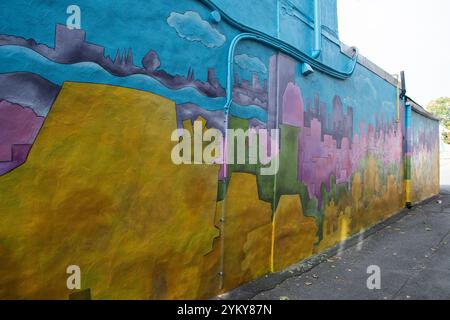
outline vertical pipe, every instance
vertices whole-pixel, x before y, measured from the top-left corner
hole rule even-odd
[[[220,223],[221,244],[220,267],[219,275],[220,277],[219,289],[223,291],[225,284],[225,229],[226,217],[227,195],[228,184],[230,181],[228,170],[229,157],[228,150],[229,146],[228,135],[229,118],[230,108],[232,104],[232,91],[234,79],[234,56],[236,47],[243,35],[239,33],[232,41],[228,50],[227,71],[227,101],[224,107],[224,134],[223,159],[224,157],[223,166],[223,199]]]
[[[405,72],[403,71],[402,70],[400,74],[401,80],[401,96],[400,94],[401,99],[404,99],[406,95],[406,87]]]
[[[273,213],[272,218],[272,228],[271,247],[271,251],[270,262],[271,272],[274,273],[275,271],[274,260],[276,240],[276,217],[277,191],[278,177],[278,173],[274,175],[273,197],[272,210]],[[276,71],[277,78],[276,89],[276,117],[275,128],[279,129],[279,113],[280,103],[279,105],[280,97],[280,80],[281,74],[280,76],[279,61],[279,55],[277,56]],[[279,149],[277,157],[276,156],[275,161],[279,161],[279,153],[282,151]],[[281,141],[281,136],[279,136],[277,141]],[[272,153],[271,153],[272,161],[274,161]],[[280,134],[278,130],[276,134]],[[281,144],[277,147],[281,148]],[[270,142],[273,143],[273,141]]]
[[[412,130],[411,126],[412,110],[411,105],[407,104],[406,105],[405,123],[406,137],[406,143],[405,166],[405,186],[406,190],[405,195],[406,199],[405,200],[407,209],[412,207],[411,190],[412,166],[411,168],[412,162]]]
[[[276,210],[274,207],[273,212],[272,222],[271,239],[271,250],[270,263],[270,267],[271,273],[274,273],[275,271],[274,261],[275,247],[275,243],[276,223]]]
[[[314,49],[312,53],[312,58],[316,59],[321,55],[322,45],[322,33],[321,12],[321,5],[320,0],[314,0]]]
[[[279,0],[277,2],[277,38],[280,39],[280,8],[281,4]]]

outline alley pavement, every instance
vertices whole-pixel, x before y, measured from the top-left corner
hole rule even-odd
[[[307,272],[286,277],[265,290],[256,291],[249,298],[260,300],[270,299],[279,300],[335,300],[348,299],[365,300],[374,299],[378,300],[417,299],[450,299],[450,160],[442,160],[441,176],[442,190],[441,195],[406,212],[396,221],[381,228],[365,239],[358,241],[352,246],[346,249],[338,251],[336,255],[329,257]],[[381,278],[380,289],[368,290],[367,279],[371,276],[368,272],[368,266],[379,266]],[[257,284],[252,288],[258,288]]]
[[[271,290],[257,294],[253,299],[360,299],[364,300],[369,299],[450,299],[450,192],[442,195],[437,200],[414,208],[403,218],[352,247],[320,264],[308,272],[296,277],[289,278]],[[368,290],[367,285],[367,280],[371,274],[366,273],[369,266],[379,266],[381,273],[381,290]]]
[[[446,158],[440,160],[441,166],[440,171],[441,175],[440,176],[441,188],[441,192],[445,194],[450,194],[450,155]]]

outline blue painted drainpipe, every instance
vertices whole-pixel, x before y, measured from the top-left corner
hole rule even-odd
[[[320,0],[314,0],[314,49],[312,53],[312,58],[316,59],[321,55],[322,47],[322,32],[321,11],[321,5]]]
[[[405,170],[405,199],[407,209],[412,209],[411,185],[412,175],[412,130],[411,126],[412,114],[412,108],[410,104],[406,104],[405,125],[406,135],[406,139]]]

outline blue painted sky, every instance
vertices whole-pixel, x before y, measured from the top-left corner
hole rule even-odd
[[[134,63],[139,65],[144,55],[150,50],[155,50],[161,58],[161,68],[172,74],[186,75],[190,66],[194,69],[196,78],[202,81],[206,80],[207,67],[216,67],[216,73],[225,86],[227,53],[228,43],[233,36],[233,32],[226,24],[222,24],[210,26],[206,23],[209,13],[198,1],[177,1],[173,0],[157,1],[138,1],[80,0],[75,3],[81,8],[81,28],[87,32],[87,41],[104,46],[107,54],[114,58],[118,49],[133,49]],[[53,47],[55,24],[65,24],[68,17],[67,8],[73,2],[65,1],[45,1],[13,0],[15,1],[0,1],[0,33],[32,38],[39,42]],[[191,26],[182,25],[187,20],[185,15],[186,11],[198,11],[203,27],[212,29],[214,33],[206,31],[197,25],[195,18],[190,20]],[[170,20],[173,26],[168,25],[168,17],[178,17],[176,28],[174,24],[175,19]],[[215,41],[214,45],[207,45]]]
[[[307,77],[302,76],[300,64],[297,71],[297,77],[296,81],[302,92],[305,103],[306,104],[309,98],[312,102],[316,94],[319,94],[321,102],[325,103],[329,114],[332,110],[332,104],[334,96],[339,96],[343,103],[345,113],[348,107],[353,107],[353,132],[359,134],[360,123],[364,122],[367,128],[368,124],[375,125],[375,114],[380,119],[382,114],[385,120],[391,122],[396,119],[397,113],[396,105],[397,97],[396,88],[386,82],[363,67],[358,64],[353,76],[347,80],[336,80],[317,72]]]
[[[170,0],[154,2],[150,1],[135,1],[134,5],[124,1],[94,0],[78,0],[77,4],[81,10],[81,28],[87,32],[87,41],[106,47],[106,53],[114,57],[118,49],[133,49],[135,65],[140,65],[141,58],[150,50],[155,50],[161,58],[161,68],[172,74],[186,75],[190,66],[195,70],[195,79],[206,80],[207,67],[215,67],[217,76],[224,87],[226,83],[228,52],[229,44],[236,32],[223,23],[214,26],[207,22],[209,13],[198,1],[182,1]],[[360,121],[374,124],[374,117],[368,118],[368,114],[384,114],[385,119],[393,119],[395,115],[396,92],[395,88],[378,78],[359,65],[353,77],[345,81],[339,81],[317,72],[305,78],[298,69],[296,82],[302,90],[305,101],[320,93],[321,101],[325,102],[329,111],[332,107],[332,101],[335,95],[340,96],[345,106],[352,106],[354,110],[354,130],[358,133]],[[68,16],[66,9],[72,2],[60,1],[41,2],[43,1],[16,0],[0,2],[0,33],[20,36],[53,46],[55,25],[59,23],[65,24]],[[252,72],[258,71],[261,81],[268,78],[269,59],[273,51],[249,41],[245,41],[238,46],[236,54],[240,56],[236,67],[242,77],[250,81]],[[147,88],[148,83],[135,84],[136,79],[112,79],[112,84],[137,87]],[[96,77],[86,75],[82,80],[79,73],[72,70],[67,75],[74,75],[72,81],[95,81]],[[29,71],[22,65],[22,70],[12,70],[17,64],[8,65],[5,61],[0,72]],[[185,91],[169,92],[168,97],[173,99],[177,93],[183,100]],[[157,93],[164,95],[164,90],[154,82],[150,88],[158,88]],[[205,109],[217,109],[216,100],[213,106],[202,104]],[[53,72],[46,72],[49,79],[58,76]],[[100,82],[106,82],[103,74]]]

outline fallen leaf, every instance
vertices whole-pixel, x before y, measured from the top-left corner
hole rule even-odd
[[[281,300],[290,300],[289,297],[285,296],[282,296],[278,299]]]
[[[310,286],[313,284],[310,282],[306,282],[305,284],[306,286]]]

